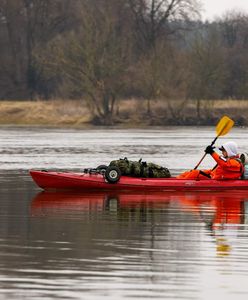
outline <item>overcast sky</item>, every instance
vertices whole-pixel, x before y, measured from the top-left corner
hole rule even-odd
[[[201,0],[203,7],[202,15],[204,20],[207,19],[211,20],[215,17],[217,16],[217,17],[221,16],[227,11],[235,10],[236,11],[240,11],[248,14],[248,0]]]

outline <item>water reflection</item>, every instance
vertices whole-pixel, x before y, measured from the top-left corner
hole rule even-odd
[[[217,255],[227,255],[232,249],[232,241],[237,235],[238,231],[242,229],[242,226],[248,223],[248,191],[229,191],[227,192],[173,192],[142,193],[109,193],[105,192],[101,193],[76,193],[60,192],[56,193],[48,192],[42,192],[35,196],[31,205],[31,213],[32,217],[58,217],[65,218],[65,216],[76,215],[83,219],[86,216],[107,212],[115,216],[115,220],[119,222],[123,221],[134,222],[154,222],[154,226],[160,222],[165,221],[165,217],[179,217],[179,211],[185,215],[189,214],[192,216],[184,218],[184,222],[192,222],[192,217],[195,222],[203,224],[207,233],[215,240]],[[175,220],[176,227],[181,220]]]
[[[248,270],[248,204],[248,192],[200,193],[167,192],[159,193],[83,193],[56,193],[40,192],[30,201],[35,191],[26,194],[26,181],[17,189],[3,182],[1,209],[0,244],[0,287],[1,299],[141,299],[207,299],[211,298],[230,299],[242,299],[248,292],[247,282]],[[11,198],[6,196],[7,190],[12,191]],[[23,202],[24,198],[28,199],[25,207]]]
[[[202,155],[203,145],[207,145],[213,138],[213,128],[204,128],[199,131],[195,128],[172,128],[132,130],[85,130],[2,128],[0,132],[1,144],[0,148],[1,160],[0,189],[1,193],[0,210],[0,289],[1,299],[114,299],[188,299],[205,300],[212,299],[247,299],[248,257],[248,209],[247,192],[209,193],[160,193],[146,194],[110,193],[87,194],[41,193],[35,196],[38,190],[25,170],[32,168],[55,168],[75,171],[87,167],[93,167],[126,156],[134,160],[141,158],[169,167],[173,174],[192,168]],[[226,139],[235,139],[243,153],[247,146],[247,129],[234,128],[220,143]],[[210,168],[213,163],[212,158],[206,159],[201,168]]]

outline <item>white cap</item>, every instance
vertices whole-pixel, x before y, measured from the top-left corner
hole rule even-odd
[[[236,156],[238,153],[238,147],[236,143],[232,141],[230,141],[225,143],[221,146],[220,150],[223,150],[224,147],[224,149],[227,153],[228,157]]]

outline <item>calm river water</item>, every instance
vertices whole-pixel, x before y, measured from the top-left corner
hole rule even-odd
[[[126,156],[137,161],[140,158],[166,166],[175,174],[195,166],[201,157],[204,149],[215,136],[214,128],[170,128],[142,130],[119,130],[103,129],[97,130],[33,129],[6,127],[0,129],[0,189],[1,193],[0,210],[0,299],[179,299],[248,299],[248,192],[231,192],[185,193],[181,192],[145,193],[53,193],[43,192],[32,182],[27,169],[34,168],[68,170],[77,171],[86,167],[93,167]],[[246,129],[234,129],[225,137],[220,138],[218,145],[229,139],[234,140],[239,144],[241,152],[248,151],[248,133]],[[204,161],[202,167],[207,168],[213,166],[214,162],[209,158]]]

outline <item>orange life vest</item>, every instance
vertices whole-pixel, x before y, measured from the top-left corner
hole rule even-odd
[[[217,167],[213,169],[210,173],[210,175],[212,179],[238,179],[242,176],[244,169],[242,164],[238,157],[239,156],[229,158],[225,158],[221,156],[219,156],[215,151],[212,155],[212,156],[217,163]]]
[[[210,178],[213,179],[217,180],[234,179],[239,179],[243,176],[244,168],[242,163],[239,159],[237,155],[237,157],[225,158],[221,156],[219,156],[215,151],[212,155],[212,156],[217,163],[216,167],[214,169],[199,171],[201,170],[193,170],[185,172],[184,173],[179,175],[177,178],[182,179],[192,179],[205,180]]]

